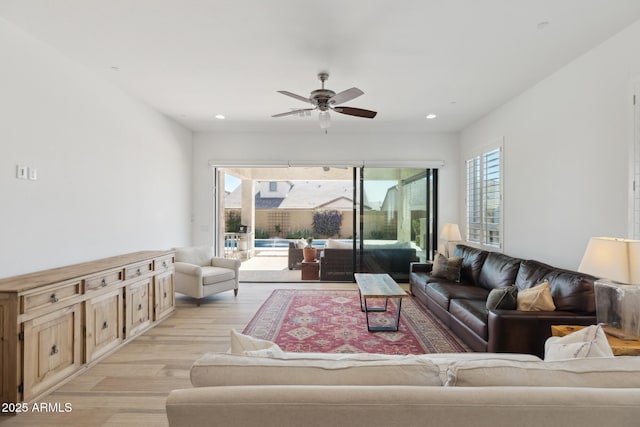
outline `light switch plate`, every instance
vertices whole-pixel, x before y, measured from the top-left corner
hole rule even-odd
[[[37,180],[37,169],[32,167],[29,167],[28,170],[28,179],[31,180]]]
[[[27,179],[27,166],[19,165],[17,165],[16,170],[16,178],[21,179]]]

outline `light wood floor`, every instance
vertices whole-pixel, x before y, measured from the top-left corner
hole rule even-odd
[[[0,416],[0,425],[7,426],[168,426],[165,411],[165,401],[168,394],[173,389],[190,387],[189,372],[192,363],[205,352],[226,352],[229,347],[229,330],[234,328],[240,332],[275,288],[357,289],[355,284],[308,283],[278,283],[280,284],[241,283],[239,294],[234,299],[233,292],[227,292],[210,297],[198,308],[190,298],[177,295],[175,313],[169,318],[40,400],[40,402],[65,405],[70,402],[72,410],[66,413],[27,413],[14,416]]]

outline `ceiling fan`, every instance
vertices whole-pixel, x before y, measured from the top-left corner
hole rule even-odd
[[[325,89],[324,84],[329,77],[328,73],[319,73],[318,77],[322,84],[322,88],[312,91],[309,98],[286,91],[277,91],[280,93],[289,96],[298,100],[312,104],[313,108],[298,109],[274,115],[271,117],[281,117],[290,115],[303,114],[315,110],[320,110],[319,117],[320,127],[324,129],[330,127],[330,110],[343,114],[366,118],[374,118],[378,112],[369,110],[344,106],[339,106],[365,93],[359,89],[354,87],[338,93],[328,89]]]

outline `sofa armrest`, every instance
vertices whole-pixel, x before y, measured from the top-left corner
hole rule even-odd
[[[533,354],[539,357],[544,357],[544,343],[551,335],[551,325],[587,325],[596,324],[596,315],[583,315],[575,313],[559,311],[543,312],[529,312],[513,310],[488,310],[488,331],[489,339],[487,351],[492,352],[523,353]]]
[[[213,257],[211,260],[211,266],[227,268],[235,270],[236,272],[240,269],[241,262],[240,260],[224,258],[220,257]]]
[[[176,272],[188,275],[202,277],[202,270],[201,266],[184,262],[175,262],[174,266]]]
[[[433,263],[431,262],[423,263],[415,262],[411,262],[410,265],[410,272],[423,272],[427,273],[431,272],[433,267]]]

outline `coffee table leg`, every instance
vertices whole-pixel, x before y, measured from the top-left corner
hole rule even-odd
[[[397,312],[396,321],[394,326],[381,326],[371,327],[369,323],[369,319],[368,314],[369,312],[382,311],[387,311],[383,310],[369,309],[367,307],[367,301],[364,297],[364,310],[367,324],[367,328],[369,332],[383,332],[385,331],[396,332],[399,330],[400,314],[401,312],[402,298],[398,298],[398,307]],[[385,308],[386,310],[386,301],[385,303]]]
[[[387,311],[387,307],[389,299],[390,298],[385,298],[385,303],[384,307],[377,307],[367,308],[366,299],[366,297],[363,298],[360,291],[359,292],[360,307],[362,312],[383,312]],[[364,301],[364,308],[363,305],[363,299]]]

